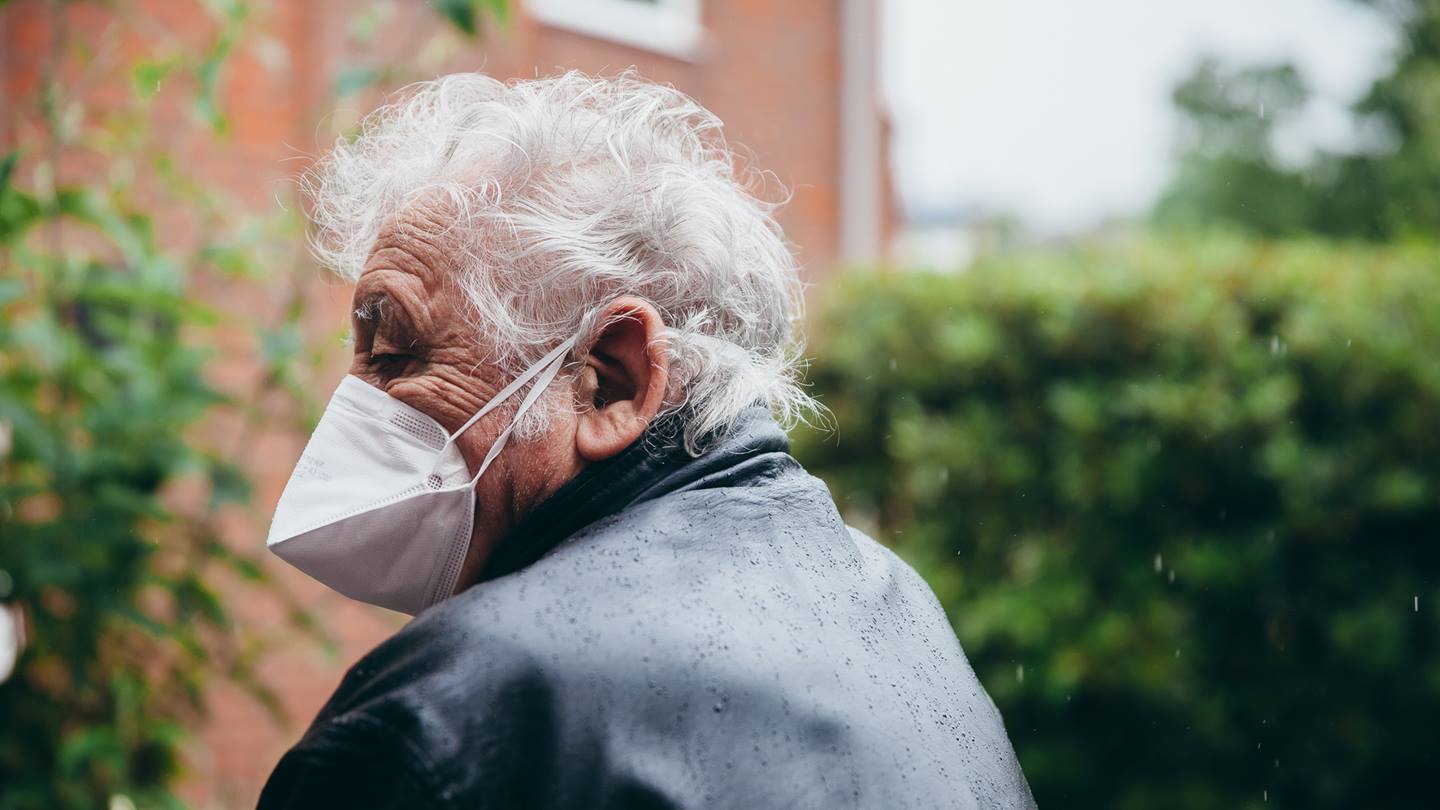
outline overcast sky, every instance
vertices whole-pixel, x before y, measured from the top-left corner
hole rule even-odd
[[[883,85],[895,124],[893,156],[899,192],[908,210],[978,205],[990,210],[1014,212],[1045,231],[1081,228],[1107,215],[1143,211],[1168,176],[1177,123],[1169,101],[1170,90],[1204,52],[1244,61],[1292,59],[1319,96],[1309,129],[1323,143],[1343,142],[1347,135],[1342,111],[1389,62],[1393,42],[1388,29],[1373,13],[1347,0],[883,0]]]

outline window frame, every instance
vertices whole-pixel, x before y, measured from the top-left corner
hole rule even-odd
[[[688,61],[698,61],[705,49],[706,37],[701,14],[701,0],[655,0],[651,3],[643,3],[636,0],[528,0],[527,6],[532,16],[541,23],[552,27],[569,30]]]

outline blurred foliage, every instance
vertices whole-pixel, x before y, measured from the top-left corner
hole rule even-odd
[[[221,537],[221,520],[251,497],[243,461],[255,429],[274,414],[261,408],[273,392],[281,413],[302,413],[304,344],[291,338],[284,351],[263,351],[297,332],[301,309],[295,302],[276,321],[208,308],[201,291],[253,285],[266,276],[270,258],[255,245],[301,239],[294,215],[253,218],[173,165],[174,137],[197,128],[201,137],[222,138],[228,125],[217,96],[226,63],[247,22],[247,5],[213,2],[213,31],[206,45],[191,55],[161,47],[111,60],[126,29],[111,26],[102,42],[81,41],[68,33],[65,3],[48,5],[53,46],[34,97],[15,99],[30,117],[17,119],[20,146],[0,167],[0,419],[11,445],[0,450],[0,600],[23,611],[30,639],[11,678],[0,687],[0,809],[179,805],[168,787],[178,771],[185,722],[199,715],[208,678],[216,672],[242,685],[274,711],[276,701],[255,674],[265,641],[239,634],[217,589],[217,577],[249,582],[276,593],[254,554],[234,551]],[[253,335],[261,388],[232,399],[213,386],[215,347],[226,330]],[[158,104],[188,105],[194,128],[152,128]],[[123,98],[93,105],[87,90],[110,75],[130,76]],[[194,240],[162,239],[156,230],[179,210],[189,212]],[[211,436],[221,427],[230,442],[192,440],[202,425]],[[68,172],[64,165],[89,162],[106,171]],[[304,627],[312,622],[292,604],[290,617]]]
[[[304,292],[296,275],[283,276],[305,239],[296,213],[257,215],[175,162],[179,144],[224,147],[230,124],[220,96],[231,61],[254,26],[255,5],[237,0],[206,1],[212,25],[199,46],[130,3],[28,3],[42,12],[52,47],[32,95],[11,99],[18,149],[0,159],[0,603],[23,614],[29,641],[12,676],[0,685],[0,808],[172,807],[185,728],[203,712],[205,687],[217,674],[245,687],[278,717],[278,702],[256,675],[256,664],[275,640],[240,633],[218,588],[225,581],[248,583],[285,608],[291,625],[323,637],[313,619],[269,580],[256,551],[238,551],[221,536],[226,519],[249,509],[248,458],[259,430],[304,429],[315,415],[304,381],[319,357],[302,332]],[[503,20],[504,0],[433,3],[455,28],[478,33],[482,9]],[[99,41],[71,33],[70,7],[110,15]],[[220,378],[245,381],[229,394],[216,387]]]
[[[1186,226],[1223,226],[1270,236],[1292,235],[1313,228],[1322,208],[1336,199],[1325,190],[1314,188],[1306,174],[1283,166],[1275,143],[1277,130],[1292,124],[1305,108],[1308,93],[1298,72],[1290,65],[1228,69],[1209,58],[1175,89],[1173,98],[1187,123],[1187,145],[1179,160],[1175,181],[1156,206],[1156,218],[1165,223]]]
[[[256,556],[227,546],[219,527],[227,511],[246,506],[251,492],[243,460],[261,423],[273,428],[276,412],[306,419],[304,369],[315,360],[300,330],[302,291],[293,288],[277,315],[208,308],[202,300],[264,283],[278,264],[269,245],[297,245],[304,241],[294,214],[258,218],[173,165],[174,127],[155,128],[159,106],[187,98],[192,121],[213,139],[224,139],[229,124],[218,98],[226,67],[249,21],[249,3],[213,2],[213,35],[199,52],[189,54],[147,28],[143,52],[126,50],[122,65],[101,57],[121,49],[68,37],[65,3],[51,2],[49,23],[55,46],[32,104],[35,127],[21,127],[21,148],[0,161],[0,436],[0,587],[0,602],[22,609],[30,640],[12,677],[0,687],[0,809],[179,805],[169,788],[178,771],[185,724],[203,711],[204,687],[214,673],[236,680],[275,712],[278,704],[254,672],[266,642],[240,635],[216,587],[219,577],[251,582],[287,606],[292,624],[314,630],[314,621],[269,582]],[[215,363],[258,366],[259,389],[224,394],[212,384]],[[131,95],[122,103],[89,110],[86,90],[106,74],[131,77]],[[455,25],[474,34],[481,7],[503,11],[503,2],[436,3]],[[198,236],[180,247],[157,238],[156,229],[182,211],[194,217]],[[254,336],[248,359],[221,358],[208,347],[223,344],[226,330]],[[60,164],[89,159],[106,168],[74,183]],[[122,3],[111,9],[117,20],[143,17]],[[193,441],[198,427],[227,441]]]
[[[508,19],[508,0],[430,0],[432,7],[460,31],[470,36],[478,36],[482,31],[486,12],[502,24]]]
[[[315,416],[304,384],[318,357],[302,331],[304,293],[295,278],[277,278],[304,240],[296,214],[257,216],[175,163],[177,138],[193,136],[222,146],[230,129],[220,97],[227,69],[253,22],[254,5],[236,0],[210,0],[213,28],[203,46],[188,52],[180,36],[126,2],[100,4],[113,22],[98,43],[69,33],[66,2],[45,3],[53,46],[39,86],[16,122],[21,148],[0,160],[0,603],[22,611],[30,638],[12,677],[0,686],[0,809],[179,806],[172,790],[187,726],[204,711],[204,688],[216,674],[243,685],[278,717],[278,702],[256,675],[256,664],[274,641],[241,634],[216,586],[225,579],[251,583],[285,608],[290,624],[327,642],[315,621],[270,581],[256,553],[235,551],[221,536],[226,513],[250,507],[246,462],[258,430],[306,426]],[[432,3],[455,28],[472,37],[480,31],[482,10],[503,22],[505,0]],[[224,372],[253,367],[258,386],[225,394],[212,381]],[[366,90],[393,72],[367,67],[361,81],[340,73],[347,95]],[[391,11],[377,2],[351,28],[357,43]],[[124,100],[91,107],[93,89],[119,76]],[[251,337],[241,356],[219,356],[227,334]],[[191,127],[176,126],[170,109],[188,109]],[[169,230],[196,231],[193,239],[160,238]],[[104,167],[67,174],[62,163]],[[262,302],[260,311],[246,312],[244,300]]]
[[[1355,0],[1388,17],[1398,33],[1398,48],[1392,66],[1353,107],[1352,114],[1361,140],[1349,151],[1320,150],[1286,160],[1277,144],[1302,129],[1310,92],[1292,65],[1224,66],[1212,59],[1204,60],[1174,91],[1173,98],[1185,124],[1177,175],[1156,206],[1155,219],[1165,225],[1218,226],[1269,236],[1305,233],[1380,241],[1440,231],[1440,99],[1440,3],[1435,0]]]
[[[923,573],[946,608],[972,663],[1001,709],[1040,806],[1099,808],[1419,807],[1432,801],[1435,727],[1440,724],[1440,423],[1440,252],[1433,248],[1368,249],[1306,244],[1134,240],[1069,252],[987,259],[962,274],[856,274],[838,280],[815,328],[813,388],[837,417],[835,434],[797,436],[797,455],[831,485],[850,522],[875,530]]]
[[[302,332],[304,291],[295,277],[278,277],[305,240],[295,211],[259,217],[174,162],[178,138],[191,136],[223,146],[230,124],[220,99],[226,71],[253,22],[254,5],[238,0],[208,0],[213,28],[198,49],[128,2],[88,3],[46,2],[52,47],[39,85],[15,121],[20,148],[0,159],[0,604],[21,610],[29,639],[12,677],[0,685],[0,808],[172,807],[186,725],[204,711],[204,688],[216,674],[241,684],[278,718],[278,702],[256,675],[256,665],[273,640],[241,634],[216,586],[225,579],[252,584],[285,608],[290,624],[328,643],[314,620],[270,581],[256,553],[236,551],[221,535],[226,514],[249,508],[248,457],[259,429],[306,428],[316,414],[304,383],[319,357]],[[503,22],[506,0],[461,0],[432,4],[458,31],[479,33],[482,11]],[[68,6],[97,4],[112,20],[98,43],[69,33]],[[212,380],[248,367],[255,387],[224,394]],[[214,349],[236,334],[250,336],[240,356],[222,356]],[[358,93],[391,73],[373,69],[347,90]],[[375,3],[365,16],[376,28],[389,6]],[[93,90],[123,78],[121,99]],[[188,110],[190,127],[174,123],[175,106]],[[193,238],[160,238],[171,230],[195,231]],[[362,46],[364,18],[349,33]],[[62,163],[93,168],[67,174]],[[263,308],[247,313],[245,300],[259,301]]]
[[[1416,233],[1434,236],[1440,229],[1440,126],[1440,0],[1358,0],[1392,17],[1399,34],[1399,47],[1392,70],[1377,80],[1356,106],[1356,112],[1379,133],[1382,152],[1366,161],[1363,157],[1349,166],[1342,163],[1333,182],[1336,194],[1350,197],[1353,209],[1374,205],[1378,222],[1376,233],[1395,235]]]

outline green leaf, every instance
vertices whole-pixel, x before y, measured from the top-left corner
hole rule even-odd
[[[222,29],[214,44],[196,68],[197,94],[191,107],[199,118],[217,135],[223,135],[229,132],[229,124],[218,100],[221,70],[228,59],[235,45],[248,8],[245,4],[236,2],[223,2],[214,10],[222,19]]]
[[[19,154],[19,150],[13,150],[0,161],[0,195],[3,195],[8,187],[9,181],[15,167],[18,161]]]
[[[508,4],[503,0],[429,0],[432,6],[456,28],[466,35],[472,37],[478,36],[481,30],[482,12],[487,9],[502,23],[508,18]]]
[[[247,501],[253,492],[251,485],[243,470],[232,464],[216,459],[211,459],[209,474],[211,485],[211,492],[208,505],[213,509],[228,503],[242,503]]]
[[[0,244],[10,244],[18,242],[21,235],[41,218],[42,208],[37,199],[29,194],[12,191],[0,196]]]
[[[20,237],[42,215],[42,207],[35,197],[12,187],[10,181],[18,161],[19,153],[17,149],[7,155],[0,163],[0,245],[10,244],[18,241]]]
[[[380,72],[372,67],[358,66],[344,69],[337,79],[334,90],[334,94],[338,100],[346,99],[374,85],[380,76]]]
[[[509,6],[509,0],[483,0],[483,1],[497,21],[503,24],[508,23],[510,11]]]
[[[115,615],[124,619],[138,627],[155,638],[170,638],[173,634],[171,627],[142,613],[135,607],[128,605],[123,605],[113,610]]]
[[[195,115],[211,129],[216,135],[224,135],[229,133],[229,123],[216,98],[214,89],[202,83],[202,89],[192,102],[192,109]]]
[[[160,61],[146,61],[136,64],[131,73],[132,83],[137,97],[143,101],[147,101],[159,93],[163,81],[179,64],[174,59]]]

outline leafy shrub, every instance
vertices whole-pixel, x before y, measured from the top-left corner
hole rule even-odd
[[[0,159],[0,609],[22,613],[28,641],[12,673],[0,672],[0,808],[176,807],[173,789],[187,728],[203,713],[205,688],[218,676],[235,681],[278,715],[278,700],[256,676],[256,663],[276,640],[241,632],[227,605],[236,594],[280,604],[292,626],[325,643],[325,633],[259,566],[259,547],[239,553],[221,535],[250,506],[249,463],[262,433],[306,431],[316,414],[304,388],[318,356],[301,329],[305,291],[297,277],[284,278],[304,240],[295,212],[256,216],[194,170],[210,149],[231,149],[222,92],[232,56],[243,50],[257,7],[243,0],[182,4],[165,21],[131,4],[86,4],[53,0],[21,9],[28,25],[52,38],[37,86],[15,97],[7,134],[19,148]],[[508,0],[434,0],[429,4],[448,27],[473,38],[488,22],[504,23]],[[335,91],[350,95],[434,68],[422,60],[403,70],[379,63],[341,69]],[[363,47],[393,9],[381,3],[359,16],[348,35]],[[104,23],[100,43],[71,16]],[[240,389],[227,396],[213,381],[240,378]],[[204,8],[211,25],[188,31]]]
[[[202,296],[259,290],[270,258],[251,242],[276,240],[270,229],[290,227],[291,214],[269,221],[248,214],[178,169],[165,141],[149,128],[156,104],[191,100],[203,141],[226,130],[215,96],[218,72],[244,20],[244,7],[220,4],[213,44],[197,54],[173,54],[157,62],[148,51],[122,49],[118,67],[62,36],[65,5],[54,2],[47,23],[58,39],[38,90],[15,100],[18,149],[0,159],[0,608],[23,619],[28,644],[0,677],[0,808],[171,807],[187,725],[203,712],[205,687],[218,675],[236,682],[278,713],[274,698],[256,676],[256,662],[268,643],[236,628],[219,587],[225,581],[249,583],[255,594],[289,607],[290,623],[312,628],[312,620],[268,581],[255,552],[236,552],[222,537],[221,525],[249,502],[246,462],[258,429],[285,429],[303,409],[296,404],[305,356],[298,304],[278,317],[207,307]],[[72,91],[100,75],[135,76],[134,96],[117,93],[105,105]],[[233,399],[211,384],[222,370],[253,370],[258,386]],[[197,87],[188,96],[158,95],[161,76],[188,75]],[[176,211],[189,215],[195,238],[175,238]],[[226,336],[257,338],[219,358]],[[87,160],[107,171],[64,171]],[[117,12],[110,34],[135,22]],[[65,86],[55,76],[82,76]]]
[[[16,242],[9,246],[19,254],[0,277],[0,416],[13,444],[0,460],[0,561],[5,599],[25,608],[31,641],[12,680],[0,687],[0,807],[89,807],[108,795],[131,795],[143,804],[165,801],[165,785],[175,771],[181,719],[198,709],[206,659],[233,652],[227,614],[209,581],[207,563],[218,560],[258,579],[253,561],[233,556],[218,539],[211,509],[179,514],[159,497],[166,485],[193,474],[209,478],[214,505],[245,496],[244,477],[224,460],[191,447],[184,431],[222,401],[201,375],[207,355],[180,336],[203,321],[205,310],[187,299],[181,268],[154,251],[142,221],[108,215],[79,190],[69,190],[53,207],[0,182],[0,230],[18,237],[38,221],[66,217],[95,225],[131,248],[123,265],[34,254]]]
[[[1430,801],[1440,701],[1440,252],[1429,247],[1366,249],[1321,244],[1174,243],[1142,239],[1104,247],[985,261],[958,275],[863,272],[833,286],[815,330],[813,385],[837,416],[833,435],[801,435],[796,450],[815,473],[828,480],[851,520],[875,529],[928,577],[973,663],[1001,710],[1041,806],[1147,808],[1422,806]]]

